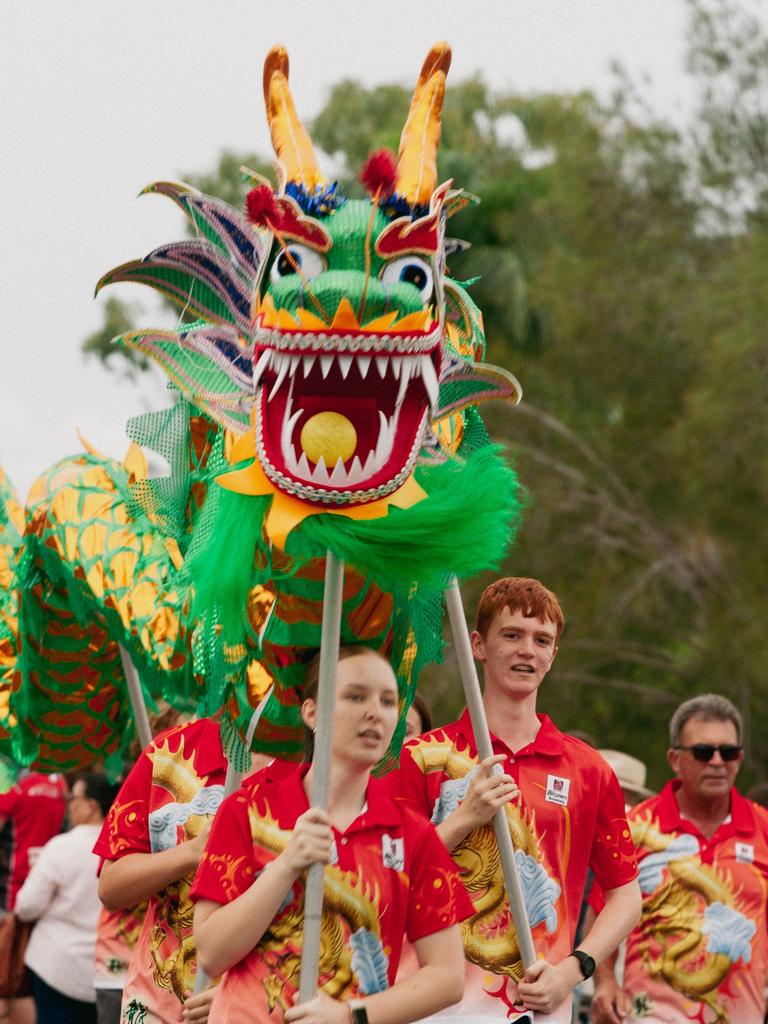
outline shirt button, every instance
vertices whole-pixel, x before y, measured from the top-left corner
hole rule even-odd
[[[341,840],[341,844],[346,846],[348,841],[346,837],[343,837]]]
[[[516,763],[515,762],[515,758],[514,757],[510,757],[509,759],[509,763],[512,764]]]

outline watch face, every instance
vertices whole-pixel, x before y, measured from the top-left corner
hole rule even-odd
[[[593,974],[596,968],[596,962],[592,957],[580,950],[576,950],[571,954],[577,958],[584,979],[589,979]]]

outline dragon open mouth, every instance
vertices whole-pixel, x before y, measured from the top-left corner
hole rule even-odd
[[[420,330],[413,330],[414,314],[397,321],[392,314],[387,331],[371,330],[373,323],[361,328],[349,307],[322,331],[302,329],[300,320],[286,329],[268,324],[266,316],[257,330],[254,375],[257,387],[256,442],[264,472],[282,489],[314,503],[344,505],[378,500],[401,486],[410,474],[422,442],[423,430],[430,409],[437,405],[441,329],[430,313],[418,314]]]

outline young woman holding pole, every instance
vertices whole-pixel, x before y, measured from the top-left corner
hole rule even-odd
[[[389,745],[398,717],[398,688],[389,662],[364,646],[340,650],[334,710],[329,812],[308,806],[314,766],[309,762],[289,771],[268,769],[223,805],[215,821],[193,888],[196,940],[200,965],[212,976],[225,974],[211,1008],[210,1024],[242,1024],[243,1020],[295,1024],[404,1024],[439,1011],[462,995],[463,953],[457,923],[473,912],[456,870],[432,825],[396,804],[370,772]],[[326,863],[318,992],[311,1000],[295,1006],[299,983],[305,871],[317,860]],[[308,667],[301,715],[310,731],[316,722],[317,659]],[[404,933],[414,944],[420,964],[416,974],[393,984]]]

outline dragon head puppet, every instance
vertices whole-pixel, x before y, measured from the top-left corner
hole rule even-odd
[[[436,160],[450,48],[437,43],[424,61],[396,156],[385,151],[373,154],[360,175],[369,193],[368,199],[347,199],[321,172],[308,132],[297,116],[290,90],[287,53],[279,46],[269,52],[264,67],[264,98],[277,160],[278,188],[260,180],[247,196],[244,215],[183,185],[161,182],[146,190],[170,195],[193,220],[199,238],[163,247],[106,275],[99,284],[130,280],[151,284],[203,320],[170,332],[134,332],[117,340],[157,359],[191,402],[240,435],[231,460],[250,464],[220,479],[233,492],[274,497],[267,521],[269,539],[284,547],[288,534],[309,515],[337,512],[356,521],[384,517],[391,506],[410,509],[428,494],[414,472],[419,465],[434,467],[452,458],[455,472],[466,425],[461,412],[483,399],[519,400],[519,385],[508,372],[479,362],[485,349],[481,315],[463,288],[446,276],[446,256],[462,244],[446,237],[446,219],[475,199],[447,182],[438,185]]]
[[[448,579],[496,566],[504,556],[520,511],[516,478],[486,433],[476,405],[487,398],[516,402],[521,392],[512,374],[482,362],[485,346],[481,314],[463,286],[449,277],[445,261],[463,244],[446,236],[447,219],[475,199],[449,182],[438,183],[436,162],[450,49],[439,43],[428,53],[414,92],[397,155],[382,151],[370,157],[361,175],[368,197],[350,198],[325,177],[291,97],[287,54],[275,47],[264,62],[264,99],[277,161],[277,188],[249,171],[251,188],[242,211],[183,184],[161,181],[144,190],[169,196],[191,220],[196,236],[163,246],[106,274],[99,284],[134,281],[150,285],[197,319],[170,330],[137,330],[115,340],[157,361],[194,412],[214,420],[218,434],[204,471],[221,486],[209,487],[200,515],[189,520],[178,584],[194,590],[196,676],[229,680],[215,691],[221,699],[257,678],[273,681],[279,707],[271,717],[277,731],[299,725],[297,701],[286,696],[299,678],[300,652],[319,645],[319,614],[305,605],[320,583],[325,553],[330,549],[369,590],[355,589],[355,611],[344,614],[342,641],[371,643],[389,651],[404,692],[412,693],[419,665],[440,651],[440,594]],[[144,492],[152,522],[173,488],[148,483]],[[432,602],[431,618],[416,616],[417,602]],[[251,686],[245,704],[253,706],[259,686]]]
[[[273,142],[280,163],[281,189],[276,197],[264,183],[249,193],[247,207],[252,221],[272,232],[277,242],[265,293],[257,308],[254,337],[255,443],[261,468],[276,488],[312,505],[349,511],[388,499],[409,502],[418,494],[413,485],[413,469],[421,450],[432,442],[431,424],[438,409],[445,329],[445,222],[448,212],[464,199],[446,183],[436,188],[436,154],[450,50],[443,44],[432,49],[423,67],[401,142],[398,161],[384,151],[371,157],[361,177],[371,191],[369,200],[345,200],[320,171],[307,132],[297,118],[288,87],[288,58],[281,48],[270,52],[265,65],[264,93]]]

